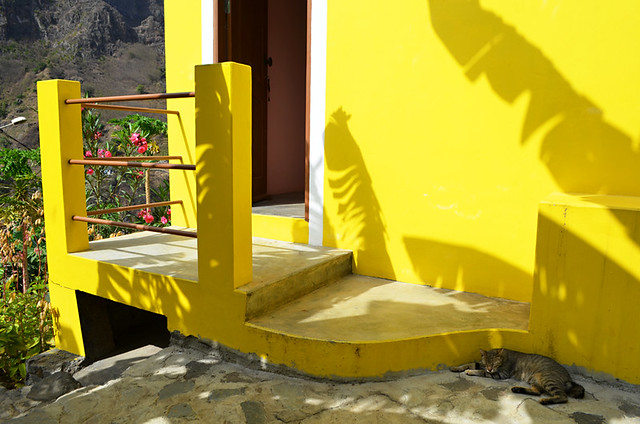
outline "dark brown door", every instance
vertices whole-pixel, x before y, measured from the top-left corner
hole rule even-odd
[[[252,69],[252,192],[254,202],[265,198],[267,194],[267,97],[268,93],[267,62],[267,0],[230,0],[220,2],[219,16],[221,16],[219,30],[220,41],[218,61],[229,60],[249,65]]]

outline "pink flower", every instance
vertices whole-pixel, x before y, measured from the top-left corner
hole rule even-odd
[[[86,173],[88,174],[86,175],[92,175],[94,174],[94,170],[92,168],[88,168],[90,169],[87,169]]]
[[[84,155],[85,158],[90,157],[92,157],[92,152],[89,150],[87,150]]]
[[[146,152],[147,148],[147,145],[145,144],[143,144],[139,146],[137,150],[138,152],[138,153],[142,154]]]
[[[154,221],[154,217],[150,214],[147,213],[143,218],[146,223],[150,223]]]
[[[138,133],[132,133],[129,139],[133,144],[138,145],[139,141],[139,138],[140,134]]]
[[[171,213],[171,208],[168,208],[167,211],[167,215],[169,215],[170,217]]]
[[[167,224],[168,221],[166,217],[164,216],[162,216],[160,220],[162,224]]]
[[[109,158],[112,157],[112,153],[110,151],[106,150],[105,149],[104,156],[105,157]]]

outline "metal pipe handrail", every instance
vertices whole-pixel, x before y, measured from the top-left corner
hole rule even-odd
[[[135,161],[145,161],[168,160],[178,160],[182,161],[182,156],[157,156],[122,156],[100,157],[88,157],[84,160],[95,161]]]
[[[87,211],[87,216],[92,216],[126,211],[142,209],[146,209],[156,207],[166,206],[176,204],[183,204],[182,200],[176,200],[174,201],[166,201],[149,203],[118,207],[116,208],[106,209]]]
[[[197,166],[190,164],[182,164],[160,163],[148,163],[129,161],[106,160],[101,159],[94,159],[90,160],[84,159],[69,159],[67,163],[74,165],[95,165],[133,167],[167,169],[190,170],[195,170]]]
[[[152,108],[138,107],[125,106],[121,105],[108,105],[98,104],[86,103],[82,105],[86,108],[93,109],[120,110],[122,111],[137,112],[151,113],[162,114],[170,114],[179,115],[179,111],[172,110]]]
[[[65,100],[65,104],[81,104],[101,102],[133,101],[140,100],[146,100],[169,99],[180,98],[195,97],[195,92],[178,92],[174,93],[160,93],[146,94],[130,95],[112,96],[88,98],[70,99]]]
[[[187,231],[164,227],[156,227],[139,224],[93,218],[74,215],[71,220],[90,223],[107,225],[123,227],[147,231],[177,235],[194,238],[197,238],[197,231]]]

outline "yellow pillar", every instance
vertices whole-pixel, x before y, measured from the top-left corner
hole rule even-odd
[[[79,355],[84,356],[85,352],[81,329],[80,320],[75,290],[50,282],[49,286],[50,298],[52,309],[54,325],[55,346],[60,349]]]
[[[195,73],[196,99],[196,173],[198,206],[197,210],[198,232],[198,261],[199,283],[204,284],[211,282],[232,282],[233,286],[224,286],[225,290],[235,288],[252,281],[251,196],[251,71],[249,66],[233,63],[196,66]]]
[[[52,307],[54,311],[56,347],[78,354],[84,354],[79,318],[74,290],[66,288],[62,278],[68,265],[68,253],[86,250],[88,245],[87,223],[72,221],[72,215],[86,215],[86,207],[84,171],[82,166],[68,164],[68,160],[82,158],[83,153],[81,111],[80,105],[67,105],[63,102],[68,98],[80,98],[80,83],[72,81],[52,80],[38,82],[38,104],[45,224],[47,239],[47,250],[51,299]]]
[[[86,206],[84,170],[82,166],[68,164],[69,159],[81,159],[83,155],[81,111],[80,105],[64,105],[66,99],[80,97],[80,83],[72,81],[51,80],[38,82],[38,100],[42,174],[48,258],[88,249],[87,223],[71,221],[72,215],[86,215]],[[50,274],[55,274],[55,265],[49,269]]]

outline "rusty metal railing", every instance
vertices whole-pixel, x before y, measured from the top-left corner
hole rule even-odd
[[[195,92],[178,92],[174,93],[160,93],[144,94],[132,95],[110,96],[89,98],[69,99],[65,100],[65,104],[80,104],[93,103],[110,102],[127,101],[146,100],[169,99],[182,98],[195,97]]]
[[[195,92],[180,92],[176,93],[163,93],[132,95],[69,99],[65,100],[65,105],[80,104],[87,108],[117,110],[152,113],[173,114],[180,115],[177,111],[163,109],[118,105],[101,105],[100,102],[120,102],[144,100],[170,99],[195,97]],[[177,235],[188,237],[197,238],[197,232],[164,227],[160,227],[89,217],[91,216],[140,209],[178,204],[182,204],[182,200],[148,203],[101,210],[87,211],[87,216],[72,215],[72,220],[96,224],[106,225]],[[145,161],[172,160],[178,160],[182,162],[182,156],[130,157],[121,157],[100,158],[69,159],[68,163],[72,165],[88,165],[149,168],[177,170],[195,170],[195,165],[179,163],[149,163]]]
[[[71,220],[77,221],[81,221],[89,223],[100,224],[128,228],[161,233],[177,235],[194,238],[197,238],[197,231],[192,231],[180,230],[172,228],[162,227],[156,227],[139,224],[108,220],[73,215]]]

